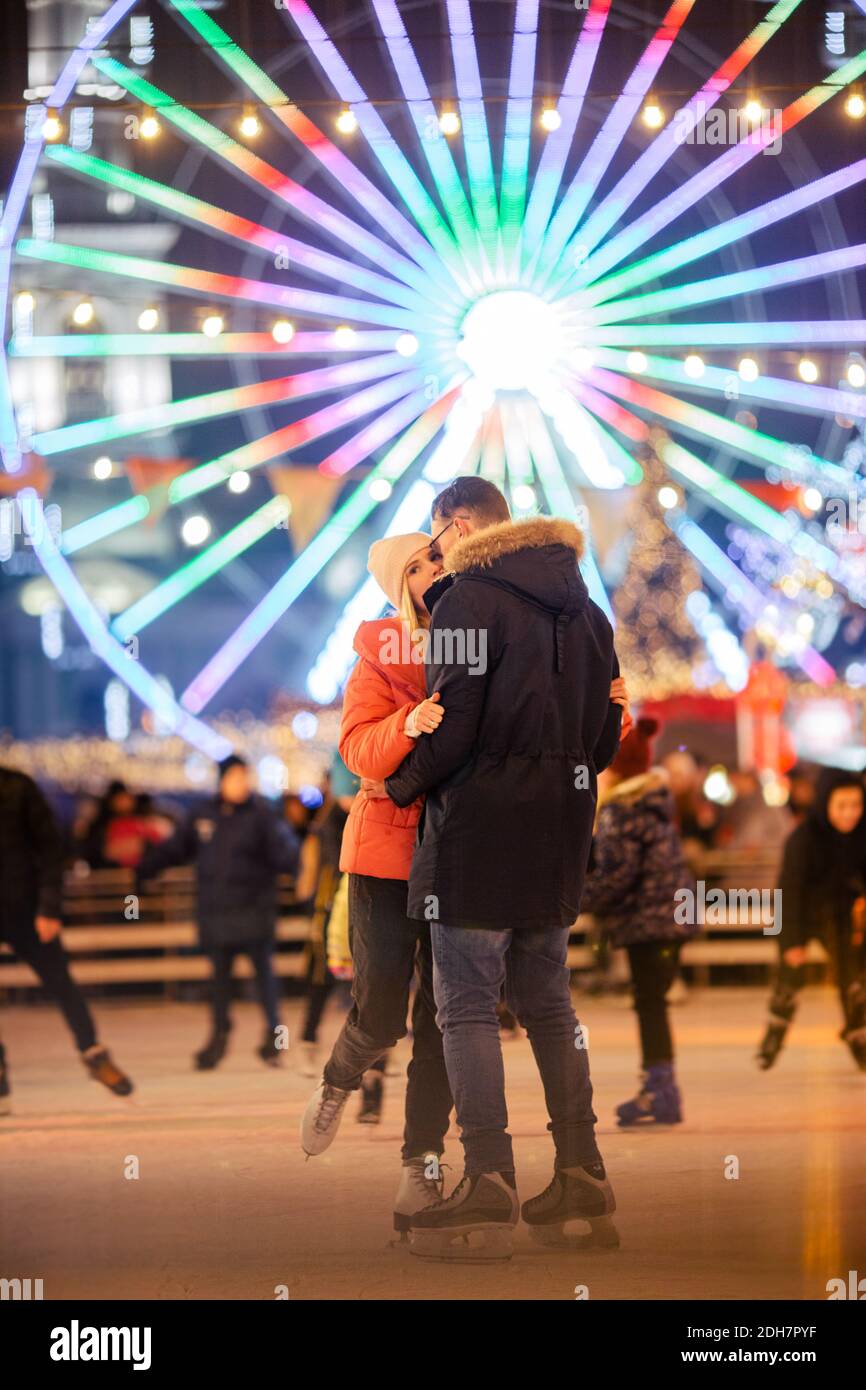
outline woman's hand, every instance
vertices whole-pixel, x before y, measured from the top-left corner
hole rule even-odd
[[[440,702],[440,695],[437,691],[434,695],[423,701],[412,710],[406,720],[405,731],[410,736],[433,733],[439,727],[445,712]]]
[[[634,722],[630,710],[630,703],[625,678],[621,676],[612,680],[609,701],[620,706],[623,712],[620,736],[621,742],[631,730]]]
[[[387,798],[387,793],[385,788],[384,781],[367,778],[361,778],[361,790],[368,798],[379,799]]]

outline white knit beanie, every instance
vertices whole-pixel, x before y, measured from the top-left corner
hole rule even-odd
[[[425,533],[416,532],[397,536],[383,538],[373,543],[368,553],[368,569],[396,610],[400,608],[404,573],[411,558],[420,551],[429,548],[433,540],[432,536]]]

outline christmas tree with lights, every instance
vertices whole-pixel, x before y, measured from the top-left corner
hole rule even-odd
[[[705,647],[688,614],[685,602],[691,593],[703,587],[695,564],[665,520],[665,509],[659,499],[660,490],[674,487],[654,448],[648,445],[640,460],[644,473],[643,481],[633,490],[628,510],[628,529],[632,543],[625,573],[614,599],[617,654],[633,698],[658,699],[695,689],[695,670],[708,662]]]

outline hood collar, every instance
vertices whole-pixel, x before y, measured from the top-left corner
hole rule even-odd
[[[505,522],[486,528],[459,541],[447,555],[445,562],[453,573],[461,573],[469,569],[488,568],[502,557],[527,549],[533,549],[562,544],[574,551],[576,562],[583,556],[585,542],[583,534],[573,522],[557,518],[534,517],[525,520]]]
[[[616,803],[631,804],[652,794],[669,790],[670,778],[664,767],[653,767],[646,772],[620,782],[613,787],[604,799],[604,804]]]

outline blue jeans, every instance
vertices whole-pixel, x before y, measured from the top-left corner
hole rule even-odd
[[[568,928],[486,930],[433,923],[434,986],[438,1023],[443,1035],[445,1060],[464,1147],[467,1174],[514,1170],[504,1087],[504,1070],[496,1009],[504,983],[506,1003],[527,1032],[543,1084],[558,1168],[598,1163],[588,1057],[571,1001],[566,955]]]

